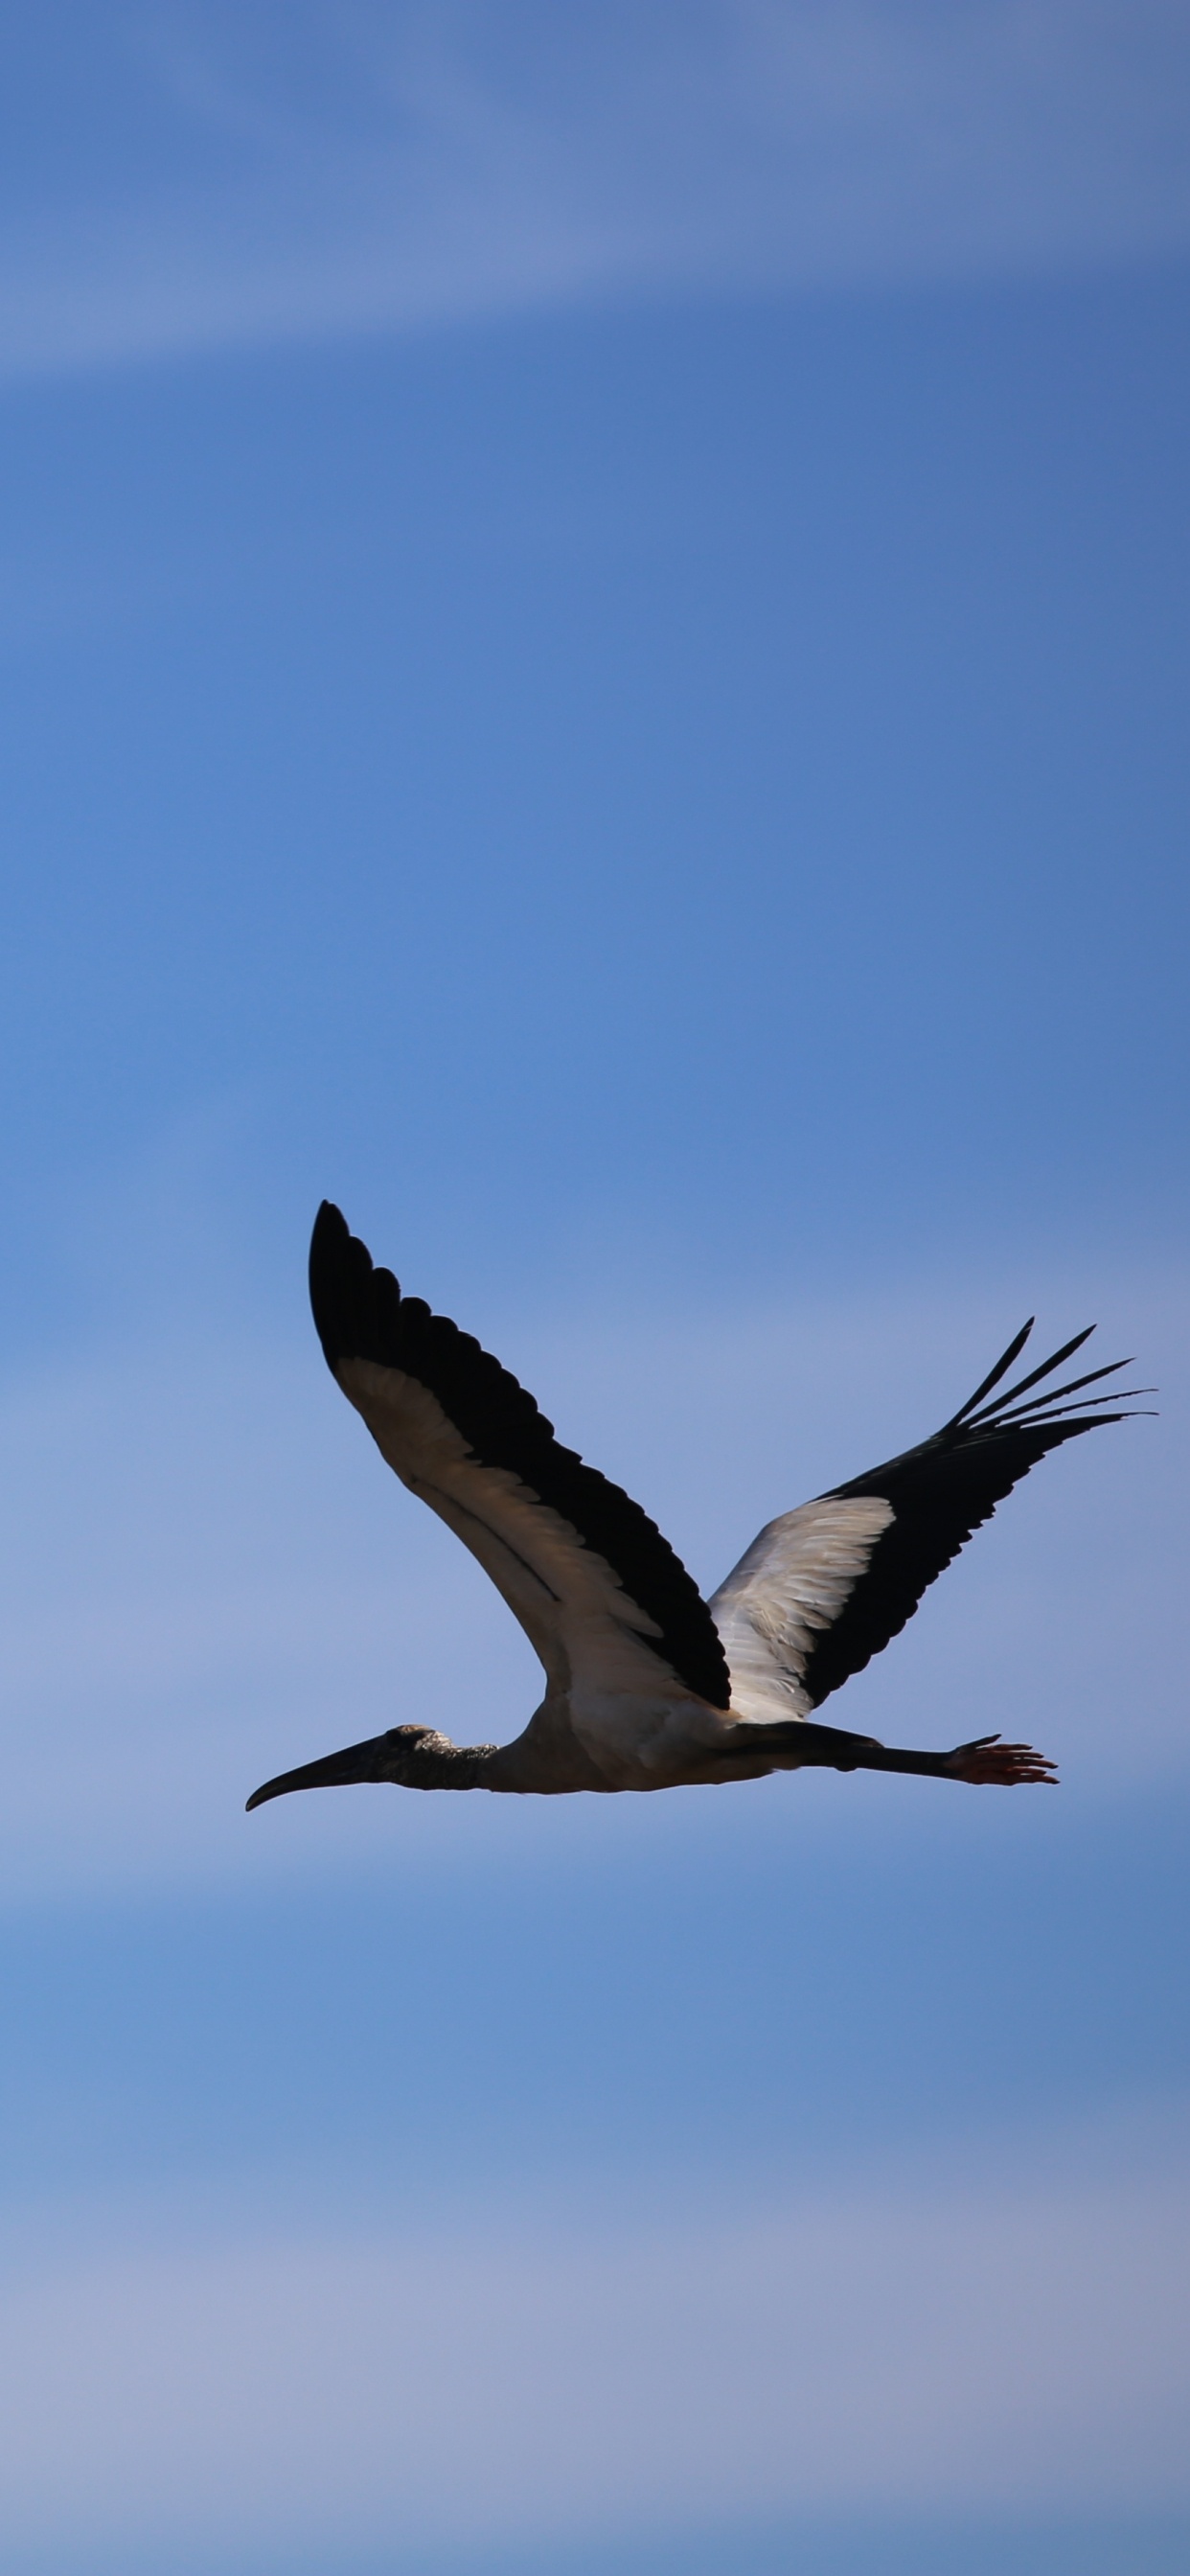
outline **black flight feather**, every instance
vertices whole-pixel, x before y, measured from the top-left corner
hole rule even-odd
[[[906,1625],[926,1589],[949,1564],[972,1533],[1043,1456],[1067,1440],[1129,1416],[1093,1408],[1125,1401],[1124,1390],[1061,1408],[1057,1400],[1128,1365],[1126,1361],[1093,1372],[1009,1412],[1015,1400],[1057,1368],[1089,1337],[1087,1328],[990,1405],[975,1411],[1012,1366],[1032,1327],[1026,1326],[967,1404],[929,1440],[834,1490],[830,1498],[882,1497],[892,1505],[895,1518],[875,1541],[866,1569],[857,1580],[833,1625],[818,1636],[806,1663],[804,1682],[815,1708],[869,1661]]]
[[[982,1409],[978,1416],[966,1407],[962,1418],[968,1426],[987,1415],[1001,1412],[1004,1407],[1014,1403],[1032,1387],[1051,1374],[1088,1341],[1095,1328],[1091,1326],[1084,1329],[995,1400],[995,1404]],[[1118,1367],[1129,1365],[1127,1360],[1114,1365]]]
[[[1014,1362],[1026,1344],[1034,1328],[1035,1318],[1031,1317],[1018,1332],[993,1368],[946,1427],[965,1420],[1000,1381]]]
[[[316,1328],[331,1372],[341,1360],[360,1358],[398,1369],[430,1390],[480,1463],[513,1472],[527,1489],[571,1526],[582,1543],[604,1558],[628,1593],[661,1632],[657,1640],[644,1639],[696,1696],[723,1710],[730,1704],[730,1678],[718,1631],[692,1579],[655,1524],[629,1496],[559,1442],[531,1395],[475,1339],[417,1299],[404,1296],[391,1272],[374,1267],[365,1246],[351,1235],[339,1210],[325,1201],[316,1218],[310,1250],[310,1296]]]

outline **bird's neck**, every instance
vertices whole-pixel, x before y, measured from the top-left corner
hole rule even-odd
[[[445,1735],[430,1729],[412,1726],[390,1730],[385,1742],[384,1776],[397,1785],[426,1790],[464,1790],[492,1785],[488,1776],[498,1748],[494,1745],[457,1746]]]

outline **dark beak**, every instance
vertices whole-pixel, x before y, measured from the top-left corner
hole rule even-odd
[[[402,1756],[408,1756],[410,1736],[419,1736],[427,1730],[416,1728],[395,1729],[274,1777],[256,1790],[246,1802],[246,1813],[275,1797],[294,1791],[364,1782],[393,1782],[399,1775]]]

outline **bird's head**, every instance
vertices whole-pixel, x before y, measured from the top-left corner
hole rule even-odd
[[[259,1787],[246,1802],[247,1812],[271,1799],[293,1791],[366,1782],[388,1782],[399,1785],[413,1785],[419,1756],[435,1754],[448,1746],[448,1740],[431,1727],[408,1723],[277,1776]]]

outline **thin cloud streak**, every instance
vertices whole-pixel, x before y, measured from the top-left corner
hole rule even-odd
[[[1029,2508],[1174,2504],[1185,2497],[1184,2410],[1190,2375],[1182,2176],[1139,2168],[1110,2177],[1065,2174],[955,2188],[902,2180],[729,2212],[685,2211],[666,2222],[526,2223],[493,2203],[440,2234],[428,2226],[72,2252],[9,2271],[2,2385],[8,2440],[0,2482],[10,2543],[187,2535],[187,2543],[325,2538],[340,2547],[387,2537],[526,2539],[657,2521],[837,2506]]]
[[[540,0],[513,5],[307,7],[298,13],[204,1],[163,14],[118,17],[95,64],[78,181],[11,180],[0,244],[0,369],[17,375],[259,344],[394,330],[664,291],[818,287],[867,281],[999,275],[1182,253],[1190,244],[1190,29],[1172,1],[992,0],[942,9],[914,0],[703,0],[699,7],[568,11],[564,28]]]

